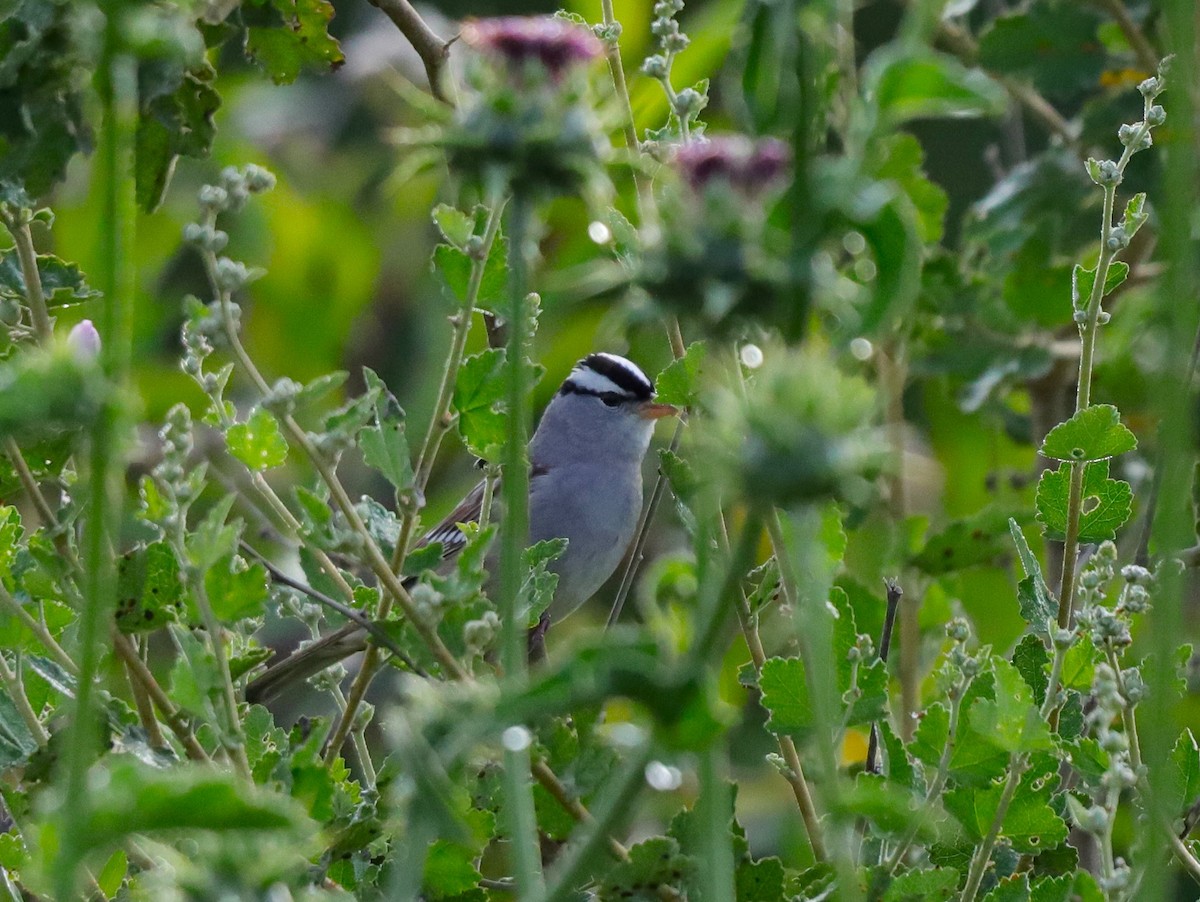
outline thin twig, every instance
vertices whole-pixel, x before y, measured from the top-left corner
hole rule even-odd
[[[1140,27],[1133,19],[1122,0],[1092,0],[1092,3],[1108,13],[1113,19],[1131,47],[1141,68],[1149,75],[1156,71],[1162,55],[1158,53]]]
[[[293,579],[245,541],[241,539],[239,546],[242,553],[250,555],[262,565],[274,581],[300,592],[357,624],[370,633],[377,643],[385,648],[403,662],[410,671],[426,679],[430,675],[407,655],[384,628],[358,610],[342,603],[322,592],[298,580]]]
[[[25,693],[19,671],[19,658],[16,668],[10,668],[4,656],[0,654],[0,680],[4,683],[9,695],[26,727],[39,747],[45,747],[49,740],[49,735],[31,706]]]
[[[163,689],[145,663],[141,659],[128,637],[114,629],[111,634],[113,647],[125,663],[130,673],[138,679],[146,689],[152,700],[158,709],[163,720],[183,745],[189,758],[196,761],[211,763],[209,755],[200,745],[189,728],[186,720]]]
[[[383,12],[396,26],[412,46],[423,64],[433,96],[453,106],[454,87],[451,82],[448,91],[445,78],[450,48],[453,42],[444,40],[432,30],[408,0],[369,0],[372,4]]]
[[[879,659],[886,665],[888,658],[898,605],[904,593],[897,580],[893,579],[885,579],[887,608],[879,646]],[[873,723],[871,728],[865,768],[867,773],[878,773],[878,750],[879,738],[877,725]]]
[[[25,297],[30,308],[37,342],[43,346],[48,346],[53,337],[53,323],[49,315],[37,262],[37,256],[29,223],[13,215],[5,215],[4,221],[14,241],[23,280],[25,284]]]

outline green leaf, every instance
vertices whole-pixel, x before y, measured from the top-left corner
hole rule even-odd
[[[240,532],[240,525],[227,525],[225,522],[237,497],[230,494],[221,497],[209,510],[188,536],[186,542],[188,554],[193,565],[202,572],[212,566],[225,555],[233,552]]]
[[[1148,219],[1149,215],[1145,210],[1146,193],[1140,192],[1131,197],[1127,203],[1120,227],[1124,232],[1127,238],[1132,239]]]
[[[660,836],[644,840],[629,848],[629,860],[621,862],[610,868],[599,884],[599,897],[606,899],[625,898],[640,899],[639,891],[665,884],[672,886],[678,885],[680,877],[695,867],[694,860],[683,854],[677,841],[670,837]]]
[[[890,722],[885,716],[877,721],[877,729],[886,764],[885,771],[888,781],[912,791],[920,788],[916,771],[901,740],[895,733]]]
[[[231,556],[206,570],[204,574],[205,591],[209,602],[217,618],[226,623],[249,617],[257,617],[262,615],[270,593],[270,579],[262,563],[254,563],[242,569],[238,569],[241,559],[235,556]]]
[[[145,547],[138,547],[124,554],[118,561],[118,600],[115,618],[118,628],[126,634],[153,630],[177,619],[178,612],[182,608],[184,588],[178,561],[174,551],[164,540]]]
[[[1044,457],[1070,462],[1103,460],[1133,450],[1137,447],[1137,441],[1132,432],[1120,422],[1120,412],[1112,405],[1103,404],[1090,406],[1076,413],[1068,420],[1054,427],[1045,437],[1040,452]]]
[[[522,552],[522,571],[526,574],[520,593],[520,600],[525,612],[526,626],[531,629],[537,626],[541,616],[551,603],[558,583],[558,574],[549,570],[549,565],[567,550],[568,540],[563,538],[538,541]]]
[[[926,176],[923,170],[924,152],[920,142],[914,135],[898,132],[879,141],[876,150],[884,156],[873,173],[877,179],[895,181],[911,201],[917,213],[917,219],[921,238],[925,243],[935,244],[941,240],[944,230],[944,221],[949,202],[946,192]]]
[[[288,448],[275,416],[261,407],[256,407],[245,423],[235,424],[226,432],[226,441],[230,453],[252,470],[261,471],[282,465],[286,461]]]
[[[1057,612],[1057,605],[1037,576],[1029,576],[1018,583],[1018,604],[1021,617],[1030,627],[1033,632],[1040,636],[1048,636],[1050,625],[1056,622]]]
[[[77,304],[98,296],[99,292],[91,288],[77,265],[53,255],[38,255],[36,259],[39,276],[47,305],[52,308]],[[15,251],[0,255],[0,298],[8,298],[24,304],[27,296],[24,276],[20,266],[18,255]]]
[[[507,415],[498,408],[505,395],[506,385],[503,375],[506,355],[504,349],[487,349],[465,359],[459,370],[453,394],[453,406],[458,414],[458,429],[464,441],[474,455],[488,459],[505,440]]]
[[[152,835],[181,830],[240,831],[247,830],[308,830],[303,815],[289,798],[250,787],[230,773],[224,773],[205,767],[182,765],[166,770],[149,767],[132,759],[112,759],[104,780],[98,780],[90,790],[91,805],[84,811],[74,812],[73,835],[83,850],[94,848],[111,848],[133,833]]]
[[[1033,701],[1032,692],[1015,667],[1002,659],[996,657],[992,663],[995,685],[995,701],[983,700],[975,705],[970,712],[970,724],[977,731],[988,738],[990,742],[1010,753],[1021,753],[1049,749],[1053,744],[1047,725]]]
[[[1009,839],[1015,851],[1031,854],[1053,848],[1066,839],[1068,827],[1052,806],[1051,800],[1055,778],[1030,771],[1022,777],[1003,820],[1001,835]],[[946,792],[943,797],[945,807],[963,827],[970,839],[978,843],[989,830],[995,818],[1003,788],[1001,783],[990,783],[982,787],[958,786]]]
[[[985,69],[1007,75],[1030,77],[1041,92],[1055,98],[1069,97],[1095,88],[1106,62],[1104,46],[1095,33],[1102,19],[1094,11],[1071,3],[1038,4],[1028,6],[1027,11],[998,18],[981,36],[979,42],[979,62]]]
[[[1028,875],[1024,873],[1010,875],[1001,879],[997,885],[983,898],[983,902],[1028,902],[1030,895]]]
[[[913,757],[929,767],[936,768],[945,749],[949,738],[949,711],[941,702],[930,705],[921,715],[919,723],[909,746],[909,750]]]
[[[1200,746],[1190,728],[1185,728],[1176,741],[1169,758],[1165,783],[1166,809],[1176,816],[1181,816],[1200,796]]]
[[[981,71],[968,68],[951,56],[927,50],[897,49],[896,45],[887,45],[884,49],[873,54],[866,64],[866,87],[878,109],[880,130],[884,131],[915,118],[981,116],[997,116],[1005,111],[1007,98],[1002,88]]]
[[[328,34],[327,27],[334,14],[334,6],[327,0],[251,0],[242,6],[243,19],[248,27],[245,48],[248,55],[261,65],[276,84],[288,84],[294,81],[304,67],[313,65],[336,70],[345,60],[337,41]]]
[[[481,875],[475,865],[478,855],[475,850],[466,845],[438,838],[430,844],[426,858],[423,879],[423,888],[432,900],[456,897],[478,886]]]
[[[897,877],[888,887],[882,898],[882,902],[939,902],[950,899],[955,893],[959,879],[959,871],[953,868],[939,868],[912,870]]]
[[[472,216],[446,204],[437,204],[432,211],[432,218],[443,239],[459,250],[465,252],[469,240],[475,232],[475,221]]]
[[[177,60],[165,59],[144,63],[139,80],[139,97],[140,107],[135,148],[136,194],[138,205],[149,213],[159,206],[165,193],[178,156],[207,157],[215,134],[214,116],[222,101],[213,85],[217,72],[205,61],[186,71]],[[149,72],[160,77],[148,77]]]
[[[1008,545],[1003,533],[1004,526],[1011,517],[1011,511],[989,507],[967,518],[951,522],[939,532],[929,537],[921,551],[912,559],[912,563],[927,574],[938,575],[992,562],[1008,553]]]
[[[1075,310],[1088,310],[1095,284],[1096,269],[1087,269],[1076,263],[1072,271],[1071,282],[1072,302]],[[1101,299],[1109,295],[1124,282],[1130,272],[1128,264],[1121,261],[1112,261],[1107,269]]]
[[[449,244],[440,244],[435,247],[432,259],[433,269],[455,302],[460,305],[467,300],[472,271],[475,261],[459,248]],[[508,278],[507,261],[507,241],[498,234],[493,242],[486,261],[475,299],[475,308],[495,312],[498,304],[505,298]],[[475,222],[475,234],[480,234],[478,221]]]
[[[739,863],[735,875],[735,898],[740,902],[776,902],[787,897],[786,888],[786,871],[781,861],[774,856],[755,861],[745,860]]]
[[[19,713],[16,705],[6,689],[0,688],[0,770],[4,770],[14,765],[24,762],[38,749],[38,745]]]
[[[813,725],[813,711],[803,665],[800,658],[770,658],[764,662],[759,681],[763,705],[769,713],[767,727],[777,734],[788,734],[807,730]]]
[[[682,357],[671,362],[656,378],[657,401],[686,408],[694,405],[698,389],[698,377],[707,349],[703,342],[694,342],[688,346]]]
[[[375,396],[375,424],[362,430],[359,435],[359,442],[366,463],[378,470],[390,481],[397,492],[405,492],[413,486],[414,476],[405,430],[405,412],[383,382],[371,369],[364,367],[364,377],[369,388]]]
[[[1103,655],[1095,646],[1089,635],[1085,634],[1076,639],[1067,650],[1064,657],[1060,679],[1061,686],[1068,689],[1075,689],[1085,693],[1090,692],[1094,677],[1094,665],[1103,660]]]
[[[1012,663],[1032,692],[1034,702],[1039,705],[1043,704],[1049,681],[1047,669],[1049,665],[1049,654],[1043,641],[1034,635],[1026,634],[1018,644],[1012,656]]]
[[[1127,482],[1108,478],[1109,464],[1107,459],[1086,463],[1083,478],[1083,499],[1078,538],[1081,543],[1094,543],[1115,538],[1117,529],[1127,522],[1132,512],[1132,490]],[[1042,524],[1046,538],[1061,540],[1065,538],[1068,516],[1069,489],[1071,465],[1063,464],[1055,471],[1044,471],[1038,484],[1036,497],[1037,517]]]

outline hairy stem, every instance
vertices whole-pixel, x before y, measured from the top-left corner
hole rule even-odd
[[[203,574],[199,574],[192,582],[193,598],[207,633],[217,669],[221,679],[221,693],[227,722],[221,732],[224,736],[223,743],[231,755],[235,768],[244,779],[250,781],[250,770],[245,747],[245,740],[234,687],[224,642],[223,629],[208,600]]]
[[[191,731],[184,716],[177,708],[147,666],[128,637],[114,629],[110,635],[114,649],[125,664],[132,675],[142,684],[159,711],[163,721],[182,744],[189,759],[200,762],[211,763],[209,755],[200,745]]]
[[[528,392],[527,346],[530,332],[528,287],[529,263],[527,251],[532,213],[530,199],[520,192],[513,197],[510,214],[508,340],[506,368],[508,427],[503,453],[503,473],[500,488],[504,505],[500,529],[498,609],[501,621],[501,663],[507,678],[521,680],[527,673],[526,615],[523,608],[522,585],[524,578],[523,551],[529,541],[529,478],[528,439],[531,414]],[[511,842],[519,895],[538,895],[542,890],[543,882],[537,827],[530,777],[530,759],[528,747],[517,749],[505,748],[503,784],[508,837]]]
[[[4,656],[0,653],[0,678],[21,719],[39,747],[45,747],[49,740],[49,735],[28,701],[19,671],[19,658],[15,667],[10,667]]]
[[[125,443],[124,420],[115,391],[102,405],[89,434],[88,518],[84,536],[84,592],[86,599],[77,622],[79,676],[64,762],[63,811],[71,814],[64,822],[61,846],[54,873],[57,898],[73,896],[85,837],[80,832],[90,805],[86,774],[99,750],[99,713],[94,702],[103,639],[115,607],[116,569],[112,552],[118,533],[121,508],[121,448]],[[96,164],[101,187],[100,284],[105,300],[99,319],[104,340],[99,361],[110,384],[118,388],[125,386],[131,346],[131,323],[127,307],[133,295],[133,240],[136,218],[132,157],[137,108],[137,77],[135,61],[124,53],[120,21],[123,7],[118,0],[108,0],[102,5],[105,16],[96,82],[102,113],[102,125]]]
[[[960,897],[960,902],[972,902],[975,898],[989,862],[992,850],[999,835],[1003,822],[1024,772],[1026,760],[1021,756],[1015,756],[1011,761],[1007,778],[998,802],[996,812],[988,832],[973,854],[970,864],[966,883]]]
[[[37,256],[29,223],[14,215],[4,217],[4,221],[14,241],[25,289],[25,297],[30,308],[35,335],[38,343],[44,346],[48,346],[53,337],[53,324],[49,315],[37,262]]]

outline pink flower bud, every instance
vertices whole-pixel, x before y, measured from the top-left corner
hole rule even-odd
[[[513,65],[523,65],[526,61],[537,60],[555,78],[571,66],[588,62],[600,55],[603,49],[598,39],[586,29],[564,20],[546,16],[513,16],[470,21],[462,28],[462,37],[465,43]]]
[[[79,362],[91,361],[98,357],[101,347],[101,341],[99,333],[90,319],[85,319],[72,328],[67,337],[67,346]]]

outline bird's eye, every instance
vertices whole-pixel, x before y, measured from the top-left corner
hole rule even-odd
[[[613,393],[606,393],[599,396],[606,407],[614,408],[620,404],[622,399],[620,395]]]

